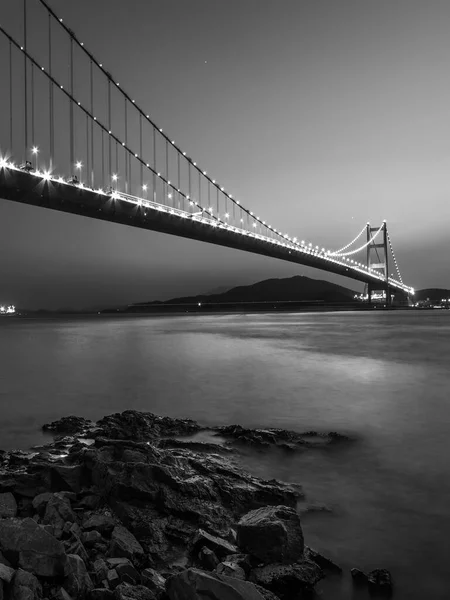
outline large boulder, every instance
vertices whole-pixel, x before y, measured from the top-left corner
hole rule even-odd
[[[40,583],[34,575],[22,569],[18,569],[12,582],[10,593],[10,600],[40,600],[42,597],[42,588]]]
[[[50,423],[48,424],[44,424],[42,428],[45,431],[55,434],[73,435],[82,433],[94,425],[92,422],[84,418],[71,415]]]
[[[256,557],[266,564],[275,563],[292,563],[302,558],[304,549],[304,539],[299,516],[295,509],[285,506],[269,506],[251,511],[242,517],[238,523],[237,536],[237,543],[240,548]]]
[[[165,578],[152,568],[148,568],[143,570],[141,574],[142,580],[142,584],[146,587],[153,592],[156,598],[160,598],[163,594],[165,590]]]
[[[47,503],[43,519],[43,524],[50,525],[53,527],[54,533],[57,538],[60,538],[67,522],[74,523],[76,520],[75,514],[72,510],[70,501],[63,495],[59,493],[54,493],[49,499]]]
[[[203,530],[199,529],[193,541],[193,551],[196,555],[205,547],[213,551],[218,558],[221,559],[225,558],[227,555],[237,553],[238,548],[226,540],[225,540],[216,536],[214,536]]]
[[[8,519],[0,520],[0,549],[7,559],[11,562],[14,567],[20,567],[38,576],[47,577],[64,576],[67,563],[67,558],[63,544],[32,519],[28,518],[22,520],[18,519]]]
[[[391,575],[389,571],[385,569],[375,569],[368,574],[368,578],[369,590],[386,595],[391,595],[392,593],[393,584]]]
[[[304,596],[313,592],[314,586],[318,581],[324,577],[324,573],[316,563],[305,559],[301,562],[289,565],[283,564],[277,564],[267,565],[253,569],[250,574],[249,580],[274,593],[282,600],[295,600],[303,598]]]
[[[64,587],[65,589],[73,599],[80,600],[85,598],[86,594],[94,588],[92,581],[87,571],[84,561],[77,555],[67,555],[67,576],[64,582]]]
[[[118,558],[123,557],[128,558],[132,561],[142,562],[145,556],[144,550],[133,534],[124,527],[119,525],[114,528],[111,537],[111,549],[110,551],[111,557],[116,557]]]
[[[4,493],[0,493],[0,518],[9,518],[17,516],[17,503],[12,493],[10,492],[6,492]]]
[[[82,528],[86,531],[95,530],[104,535],[110,535],[112,532],[116,524],[115,520],[110,515],[104,514],[95,514],[91,516],[83,523]]]
[[[216,575],[191,568],[169,578],[166,583],[166,591],[170,600],[264,600],[270,597],[265,595],[255,585],[249,582],[221,575]]]
[[[14,576],[15,570],[12,568],[0,563],[0,582],[3,582],[9,584]]]

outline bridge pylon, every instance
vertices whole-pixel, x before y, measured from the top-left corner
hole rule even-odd
[[[390,306],[392,301],[389,283],[388,245],[388,234],[386,221],[383,221],[381,232],[382,240],[378,242],[372,239],[373,236],[381,227],[371,227],[370,223],[367,223],[367,267],[382,275],[383,279],[378,280],[367,284],[368,303],[372,303],[373,296],[374,292],[385,291],[386,299],[386,306]]]

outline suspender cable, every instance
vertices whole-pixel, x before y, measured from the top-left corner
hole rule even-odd
[[[95,163],[94,156],[94,122],[91,118],[91,150],[90,154],[91,160],[91,182],[90,184],[93,189],[94,187],[94,167]],[[93,63],[91,59],[90,64],[90,75],[91,97],[91,114],[94,114],[94,82],[93,67]]]
[[[142,115],[139,115],[140,135],[140,157],[143,158],[143,142],[142,121]],[[144,164],[140,163],[140,186],[142,192],[143,186],[143,165]]]
[[[73,174],[74,172],[75,154],[74,131],[74,110],[73,101],[70,101],[69,113],[70,123],[70,173]],[[73,99],[74,85],[73,60],[73,40],[71,37],[70,42],[70,50],[69,54],[70,64],[70,94]]]
[[[24,58],[24,128],[25,150],[25,157],[27,157],[28,147],[28,101],[27,96],[28,92],[27,77],[27,13],[26,4],[27,0],[23,0],[23,11],[24,27],[23,31],[24,39],[24,51],[25,49]]]
[[[154,125],[153,128],[153,201],[156,202],[156,129]]]
[[[125,192],[128,193],[128,158],[126,150],[124,155],[125,161]],[[124,104],[125,110],[125,145],[128,146],[128,133],[127,112],[127,100],[125,97],[125,106]]]
[[[50,170],[52,169],[54,156],[54,113],[53,109],[54,97],[53,83],[51,78],[52,76],[52,39],[51,35],[52,27],[52,22],[51,15],[48,15],[48,25],[49,29],[48,46],[49,60],[48,58],[49,72],[50,77],[49,82],[49,121],[50,129],[49,127],[50,135]]]
[[[35,65],[31,64],[31,143],[34,148],[35,145],[35,106],[34,83],[34,66]]]
[[[168,195],[169,191],[169,187],[168,186],[167,181],[169,181],[169,170],[168,149],[168,145],[169,143],[167,139],[166,141],[166,151],[165,149],[166,157],[165,155],[166,161],[166,165],[165,163],[166,170],[165,172],[166,176],[165,189],[165,193],[164,204],[169,201]]]
[[[12,78],[13,80],[12,57],[12,43],[10,39],[9,44],[9,77],[10,81],[9,90],[9,97],[10,119],[10,152],[13,153],[13,83]]]
[[[90,154],[89,133],[89,118],[87,114],[86,117],[86,168],[87,180],[89,183],[90,175]],[[81,180],[81,170],[80,172],[80,182]]]
[[[111,132],[112,130],[112,125],[111,104],[111,82],[108,78],[108,131]],[[109,151],[109,155],[108,163],[109,169],[109,179],[111,182],[112,174],[112,145],[111,134],[109,133],[108,143]]]
[[[102,128],[101,135],[102,155],[102,187],[105,187],[105,165],[104,146],[104,131]]]
[[[181,188],[181,176],[180,157],[180,153],[177,153],[177,157],[178,163],[177,168],[178,166],[178,177],[177,184],[178,192]],[[181,206],[181,198],[180,193],[177,194],[178,198],[178,207],[180,210]]]

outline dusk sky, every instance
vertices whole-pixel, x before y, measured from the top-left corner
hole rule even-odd
[[[450,204],[450,2],[444,0],[130,0],[51,0],[54,10],[146,111],[195,160],[243,203],[281,230],[328,248],[338,248],[352,239],[368,220],[376,226],[386,219],[404,281],[415,288],[450,287],[449,246]],[[0,300],[35,308],[107,306],[206,292],[218,287],[248,284],[267,278],[303,274],[360,289],[359,283],[303,267],[212,245],[13,203],[1,200],[0,205]]]

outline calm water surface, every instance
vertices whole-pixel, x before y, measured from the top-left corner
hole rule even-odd
[[[40,424],[72,413],[94,419],[109,413],[131,408],[194,418],[205,424],[239,423],[248,425],[347,432],[358,438],[354,445],[331,452],[313,451],[294,456],[270,452],[244,455],[243,461],[254,474],[302,483],[309,502],[328,505],[333,512],[309,513],[302,518],[307,543],[338,561],[345,569],[355,566],[365,569],[384,567],[391,570],[396,584],[395,599],[446,599],[450,597],[450,467],[450,313],[432,312],[352,313],[115,318],[104,317],[68,320],[36,320],[0,319],[0,448],[27,447],[42,441]],[[323,599],[365,598],[353,592],[347,575],[340,584],[322,584]]]

